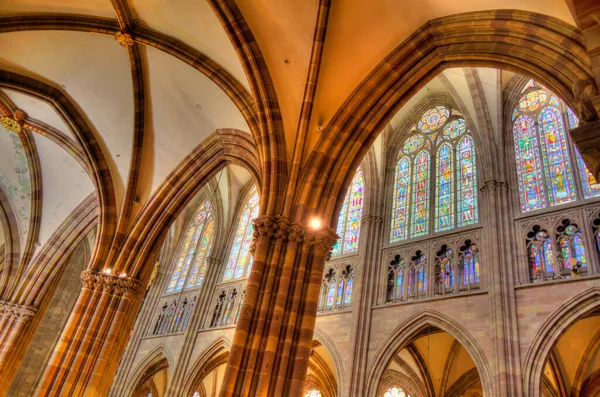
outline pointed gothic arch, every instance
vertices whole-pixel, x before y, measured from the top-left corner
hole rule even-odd
[[[492,393],[493,384],[491,367],[485,354],[477,342],[461,324],[443,314],[433,310],[427,309],[418,312],[398,326],[381,344],[377,350],[367,370],[365,391],[369,395],[376,395],[380,381],[387,365],[398,351],[409,344],[411,340],[431,327],[436,328],[449,334],[457,340],[466,350],[473,360],[481,381],[484,394]]]
[[[579,320],[600,309],[600,288],[593,287],[584,291],[573,297],[548,317],[546,321],[541,325],[532,340],[530,344],[523,363],[523,388],[525,395],[533,397],[539,397],[541,392],[543,373],[546,362],[553,348],[565,331],[573,325]]]
[[[125,386],[125,396],[132,397],[145,397],[145,395],[136,394],[152,385],[152,377],[162,371],[166,371],[167,379],[170,377],[169,368],[173,368],[172,364],[173,360],[167,348],[161,345],[157,347],[147,354],[145,358],[138,364],[136,369],[132,373],[130,380]],[[168,385],[168,381],[165,386],[165,390]]]
[[[229,355],[229,351],[232,343],[223,337],[220,337],[212,342],[202,353],[196,360],[192,366],[186,379],[183,383],[181,391],[180,390],[182,396],[192,396],[194,392],[199,391],[203,378],[217,367],[226,364]]]

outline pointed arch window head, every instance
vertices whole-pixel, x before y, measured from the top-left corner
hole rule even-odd
[[[214,238],[214,219],[212,215],[210,202],[206,201],[201,207],[185,233],[171,280],[166,291],[168,293],[188,288],[198,287],[202,284],[207,266],[208,257],[211,251]]]
[[[411,397],[410,395],[405,392],[402,388],[398,387],[392,387],[387,390],[383,395],[383,397]]]
[[[584,198],[600,197],[600,186],[586,168],[578,149],[570,143],[566,130],[579,126],[579,120],[571,109],[544,87],[531,79],[527,84],[519,101],[513,112],[513,132],[521,208],[525,212],[577,201],[576,182],[581,183]],[[575,180],[574,166],[579,171],[578,176],[579,181]],[[570,154],[574,152],[575,162]]]
[[[232,247],[226,267],[223,279],[225,281],[236,279],[249,276],[253,259],[250,253],[250,247],[253,235],[253,224],[252,220],[258,216],[259,210],[259,195],[255,186],[250,193],[250,197],[244,207],[237,227]]]
[[[364,178],[361,166],[358,167],[346,194],[338,220],[337,233],[340,237],[332,251],[332,256],[340,255],[344,254],[357,252],[359,247],[360,225],[362,216],[364,196]]]
[[[390,235],[390,242],[395,242],[415,237],[424,236],[432,232],[439,232],[478,223],[478,213],[475,144],[461,112],[442,106],[438,106],[425,112],[411,130],[410,135],[402,145],[395,168],[393,207]]]
[[[320,391],[316,389],[315,389],[307,392],[304,397],[322,397],[322,395]]]

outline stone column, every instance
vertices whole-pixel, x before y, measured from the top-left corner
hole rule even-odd
[[[485,183],[481,190],[481,201],[484,212],[483,246],[482,255],[484,255],[482,262],[487,267],[483,271],[486,275],[484,287],[488,290],[492,321],[490,334],[494,352],[494,359],[493,371],[494,375],[492,395],[518,397],[523,395],[521,379],[521,374],[514,288],[514,269],[512,265],[512,254],[511,249],[514,239],[509,201],[509,184],[503,181],[490,180]]]
[[[19,338],[24,332],[26,326],[34,317],[36,313],[36,309],[30,306],[16,304],[10,302],[0,301],[0,378],[7,381],[10,379],[4,375],[11,370],[11,364],[13,361],[8,358],[17,346]],[[3,381],[0,381],[0,385],[4,386],[3,389],[9,388],[7,383],[5,386]]]
[[[240,317],[237,324],[220,396],[300,396],[305,378],[310,354],[324,264],[336,239],[335,232],[328,228],[317,231],[308,230],[301,225],[281,216],[263,216],[255,220],[254,260]]]
[[[126,277],[119,277],[89,270],[83,272],[81,277],[83,286],[71,315],[45,371],[35,396],[99,396],[106,395],[110,386],[110,382],[102,382],[103,376],[108,373],[114,372],[119,361],[110,355],[123,349],[130,331],[130,327],[136,314],[141,299],[142,285],[138,280]],[[106,379],[112,379],[111,375]]]
[[[365,376],[367,368],[367,358],[369,342],[371,321],[371,308],[376,301],[377,283],[381,264],[380,258],[383,227],[383,220],[380,216],[366,215],[362,218],[360,250],[357,273],[355,280],[354,293],[352,331],[350,347],[352,351],[350,360],[348,390],[344,391],[346,395],[356,397],[365,396]]]
[[[162,288],[168,275],[163,268],[157,271],[155,278],[152,282],[152,285],[143,304],[144,305],[135,321],[133,330],[124,353],[120,361],[117,373],[111,386],[108,397],[117,397],[122,396],[125,392],[124,388],[127,384],[129,375],[134,368],[132,368],[133,362],[137,354],[141,339],[145,336],[152,323],[155,319],[153,316],[158,302],[162,292],[164,292]]]

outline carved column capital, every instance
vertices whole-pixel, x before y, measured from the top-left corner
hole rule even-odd
[[[481,193],[485,195],[492,194],[497,194],[501,193],[508,192],[509,186],[508,182],[504,181],[488,180],[484,184],[480,189]]]
[[[101,290],[112,295],[128,297],[129,298],[136,298],[143,290],[142,285],[138,280],[130,277],[122,277],[96,272],[91,270],[87,270],[81,273],[82,287],[91,290]]]
[[[331,251],[336,242],[339,237],[332,228],[325,228],[317,231],[307,232],[307,239],[310,245],[314,245],[315,254],[325,256],[328,260],[331,255]]]
[[[11,302],[0,301],[0,316],[5,317],[12,317],[18,320],[25,322],[31,321],[37,312],[37,309],[32,306],[16,304]]]
[[[291,221],[289,218],[277,215],[278,216],[264,216],[254,219],[254,225],[253,240],[250,249],[253,254],[254,252],[257,240],[260,236],[265,236],[279,240],[286,241],[293,243],[297,243],[301,242],[305,234],[305,227],[301,224]]]
[[[371,223],[377,224],[381,224],[383,222],[383,218],[379,216],[367,214],[365,215],[363,215],[361,219],[361,224],[363,225]]]

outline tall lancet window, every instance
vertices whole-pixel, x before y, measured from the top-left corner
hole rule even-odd
[[[358,251],[360,233],[360,226],[363,208],[364,188],[364,182],[363,173],[359,165],[346,194],[338,220],[337,231],[336,231],[340,238],[332,250],[332,256],[340,255],[349,253],[353,253]]]
[[[202,284],[207,266],[207,259],[212,247],[214,234],[214,220],[212,216],[210,203],[207,201],[201,207],[185,233],[173,274],[166,292],[180,291],[184,288],[198,287]]]
[[[225,281],[249,276],[252,264],[252,257],[250,253],[250,246],[252,241],[253,231],[253,224],[252,220],[258,216],[259,206],[259,195],[255,186],[250,193],[249,198],[242,211],[242,214],[239,221],[223,279]]]
[[[584,198],[600,197],[600,186],[588,171],[577,149],[570,143],[567,130],[578,127],[579,121],[574,113],[557,97],[542,86],[531,80],[526,86],[512,116],[515,153],[521,206],[522,213],[530,211],[572,202],[577,200],[576,183],[581,183]]]
[[[478,212],[475,146],[473,138],[461,113],[443,106],[438,106],[425,112],[411,130],[398,155],[395,172],[394,185],[393,210],[391,224],[390,241],[394,242],[470,225],[478,223]]]

